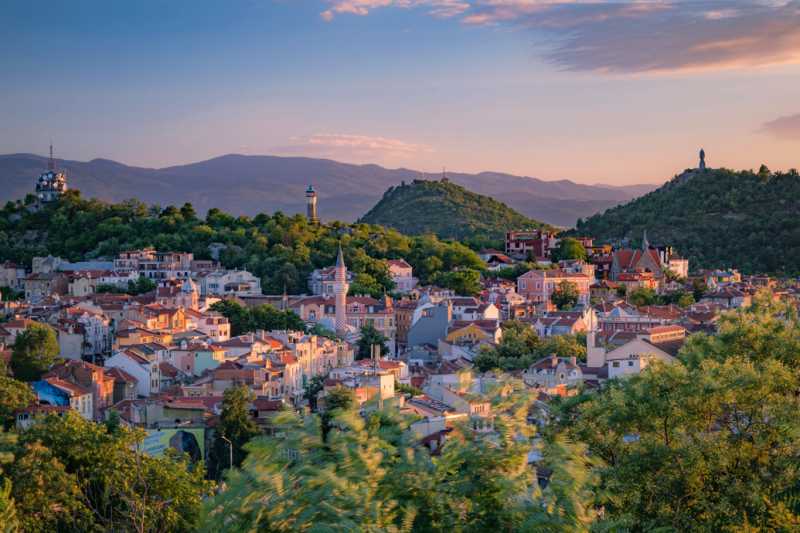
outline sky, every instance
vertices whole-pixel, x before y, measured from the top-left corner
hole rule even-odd
[[[76,1],[4,0],[0,6],[0,153],[45,153],[51,139],[59,158],[85,160],[104,157],[132,165],[158,167],[187,163],[230,153],[308,156],[429,171],[500,171],[542,178],[617,185],[661,182],[696,163],[701,146],[711,167],[788,169],[800,166],[800,0],[196,0]]]

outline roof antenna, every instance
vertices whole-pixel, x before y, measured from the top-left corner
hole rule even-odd
[[[53,146],[52,141],[51,139],[49,150],[48,170],[52,172],[56,171],[55,170],[55,163],[53,155]]]

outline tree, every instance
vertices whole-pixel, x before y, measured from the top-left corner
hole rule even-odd
[[[554,355],[561,357],[575,357],[580,360],[584,360],[586,356],[585,339],[581,340],[575,335],[562,335],[541,339],[530,325],[519,321],[508,321],[502,324],[503,334],[500,343],[493,347],[484,347],[474,361],[475,367],[483,372],[498,368],[505,371],[509,371],[525,369],[540,359]]]
[[[717,323],[717,331],[715,335],[698,334],[690,336],[680,352],[681,359],[692,367],[700,366],[704,360],[713,360],[721,362],[733,357],[741,358],[760,365],[766,362],[776,360],[790,368],[800,370],[800,318],[795,308],[788,303],[775,301],[770,291],[762,291],[755,295],[749,307],[722,314]]]
[[[774,359],[759,366],[739,357],[732,357],[722,362],[709,359],[692,368],[680,364],[654,364],[641,374],[622,380],[614,380],[599,394],[590,396],[579,408],[577,420],[568,430],[572,437],[588,444],[589,452],[604,462],[597,470],[602,480],[599,505],[604,505],[609,521],[619,528],[641,530],[716,531],[737,530],[746,524],[755,529],[768,528],[776,510],[787,511],[782,504],[783,494],[797,486],[800,474],[794,465],[800,449],[800,422],[796,415],[800,402],[796,394],[800,382],[796,373]]]
[[[221,313],[227,318],[231,324],[232,335],[236,336],[258,330],[270,331],[275,330],[305,331],[305,325],[298,315],[290,310],[280,310],[268,304],[259,305],[251,309],[244,306],[233,300],[222,300],[211,305],[211,310]]]
[[[332,428],[333,430],[333,422],[341,413],[349,411],[355,406],[355,396],[352,390],[343,386],[339,385],[327,392],[324,398],[324,409],[320,418],[320,424],[322,439],[325,443]]]
[[[59,509],[73,508],[70,520],[81,525],[62,528],[71,531],[191,531],[196,529],[198,510],[203,498],[209,494],[213,484],[204,480],[204,468],[202,462],[192,465],[186,456],[169,452],[160,457],[152,457],[141,452],[141,445],[145,435],[143,431],[122,427],[115,433],[109,433],[105,425],[87,421],[71,410],[62,416],[50,416],[34,425],[19,436],[21,453],[29,457],[31,461],[16,460],[12,467],[13,494],[20,515],[28,516],[19,506],[34,506],[42,512],[57,512],[55,518],[61,520]],[[82,507],[74,503],[74,499],[91,511],[87,523]],[[34,531],[59,529],[39,528]]]
[[[15,423],[15,411],[33,404],[36,400],[36,396],[29,385],[12,378],[0,376],[0,427],[8,429]]]
[[[46,372],[56,360],[60,350],[57,338],[53,329],[45,324],[34,323],[18,334],[14,345],[11,358],[11,366],[14,376],[23,381],[36,381]]]
[[[143,276],[139,276],[139,278],[135,281],[128,281],[128,288],[127,292],[132,295],[139,295],[148,293],[153,291],[157,288],[155,282]]]
[[[628,301],[635,306],[640,306],[653,305],[657,303],[658,297],[656,293],[652,288],[640,287],[632,291],[628,296]]]
[[[214,444],[214,455],[217,477],[226,468],[230,468],[230,446],[232,446],[233,458],[233,467],[239,467],[247,454],[243,447],[247,442],[261,433],[249,411],[250,403],[253,399],[253,395],[249,388],[243,385],[226,389],[223,395],[222,411],[217,429],[217,437]]]
[[[578,260],[585,261],[587,257],[587,251],[581,242],[574,238],[570,237],[566,237],[559,240],[557,247],[552,252],[552,259],[556,262],[564,260]]]
[[[551,294],[551,300],[556,307],[560,310],[570,309],[577,305],[579,298],[578,290],[576,284],[565,280],[563,280]]]
[[[358,341],[356,357],[356,360],[372,358],[372,345],[379,345],[381,356],[385,355],[390,351],[386,345],[387,338],[370,323],[366,323],[360,330],[360,337]]]
[[[67,472],[64,466],[49,449],[37,442],[25,444],[10,470],[10,476],[17,516],[22,530],[27,532],[52,531],[90,531],[94,523],[91,510],[84,503],[78,478],[73,474]]]
[[[204,531],[303,531],[311,529],[330,531],[451,531],[474,532],[495,529],[502,531],[587,531],[595,517],[588,504],[592,501],[587,490],[592,479],[582,460],[583,449],[557,438],[550,439],[540,448],[551,471],[549,487],[540,491],[528,462],[535,428],[525,420],[534,398],[521,383],[509,384],[503,379],[499,386],[503,394],[492,394],[495,432],[477,432],[468,424],[456,424],[436,460],[420,445],[409,428],[412,419],[402,416],[395,410],[380,410],[361,417],[349,391],[331,393],[327,424],[318,414],[302,417],[290,412],[281,414],[279,423],[285,430],[281,438],[255,440],[248,446],[250,453],[240,469],[227,475],[226,489],[207,503]]]
[[[322,376],[313,376],[304,387],[304,397],[309,403],[309,405],[312,410],[316,410],[317,406],[317,396],[324,388],[324,384],[325,378]]]
[[[339,339],[335,332],[325,327],[319,323],[315,323],[312,327],[308,329],[308,334],[314,335],[326,338],[333,340]]]
[[[433,278],[433,282],[444,288],[451,289],[458,295],[473,296],[477,295],[481,291],[480,278],[480,272],[473,269],[461,269],[455,271],[441,272]]]
[[[10,480],[0,477],[0,533],[17,533],[19,530],[19,523],[14,500],[12,496],[12,485]]]

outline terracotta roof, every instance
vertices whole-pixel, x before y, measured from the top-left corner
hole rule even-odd
[[[173,378],[177,377],[179,373],[178,369],[168,362],[162,362],[158,364],[162,376],[165,376],[169,378]]]
[[[139,381],[133,376],[122,369],[117,367],[106,368],[105,373],[106,375],[113,378],[116,383],[130,383],[135,384]]]
[[[42,379],[52,385],[69,393],[70,396],[80,396],[92,393],[83,387],[60,378],[58,377],[52,376]]]

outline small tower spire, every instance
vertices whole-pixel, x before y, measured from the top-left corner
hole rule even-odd
[[[335,296],[335,330],[338,335],[343,336],[347,330],[347,322],[346,299],[349,286],[347,282],[347,272],[342,251],[341,244],[339,244],[335,272],[334,290]]]
[[[646,229],[643,232],[643,236],[642,247],[643,251],[647,251],[650,247],[649,241],[648,241]]]
[[[319,223],[319,219],[317,211],[317,200],[318,202],[317,194],[313,186],[310,183],[305,194],[307,202],[307,218],[310,223],[315,225]]]
[[[52,141],[50,142],[49,151],[48,170],[52,172],[56,171],[55,170],[55,163],[53,153],[53,146]]]

